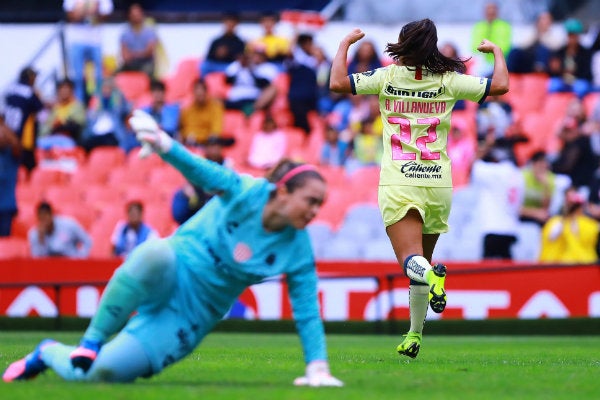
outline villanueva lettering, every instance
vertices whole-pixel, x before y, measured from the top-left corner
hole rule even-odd
[[[386,109],[395,113],[403,114],[406,113],[437,114],[446,113],[446,102],[441,102],[437,101],[431,102],[407,101],[390,100],[386,100]]]

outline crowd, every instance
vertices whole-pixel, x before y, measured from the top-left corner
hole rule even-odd
[[[320,47],[312,33],[298,32],[293,38],[278,34],[278,15],[270,12],[260,17],[261,36],[246,39],[238,34],[239,14],[227,13],[222,19],[222,32],[199,57],[194,76],[181,102],[168,99],[169,87],[161,73],[161,42],[154,23],[139,3],[129,6],[126,25],[120,37],[120,52],[117,64],[108,68],[99,45],[102,21],[114,11],[112,0],[94,1],[95,7],[86,7],[83,1],[65,0],[70,74],[57,82],[55,99],[42,99],[35,90],[36,70],[24,67],[17,82],[5,92],[0,139],[3,187],[14,188],[0,194],[0,235],[8,236],[19,205],[14,194],[17,185],[26,182],[34,169],[44,167],[41,150],[70,155],[69,151],[82,149],[86,157],[99,147],[113,146],[131,155],[140,145],[127,121],[134,107],[145,110],[175,140],[233,169],[260,176],[289,155],[328,168],[340,168],[349,179],[359,170],[379,166],[382,155],[382,126],[377,95],[356,96],[329,91],[330,56]],[[471,189],[477,193],[482,258],[515,258],[511,250],[517,239],[520,224],[535,224],[541,232],[540,259],[548,261],[580,261],[566,256],[580,252],[570,249],[565,235],[575,236],[582,231],[572,223],[556,223],[556,218],[570,218],[575,202],[582,215],[599,221],[600,151],[600,108],[595,83],[600,72],[593,69],[593,56],[600,48],[600,38],[584,44],[581,39],[587,28],[578,20],[555,22],[549,12],[541,13],[526,38],[513,38],[511,23],[500,19],[498,5],[491,2],[485,6],[484,17],[473,26],[471,41],[475,47],[484,37],[498,44],[506,57],[509,71],[515,76],[537,74],[544,76],[544,93],[571,95],[562,115],[545,115],[553,132],[530,125],[515,95],[491,96],[481,105],[457,103],[448,141],[455,191]],[[66,223],[52,212],[57,205],[41,202],[36,209],[39,222],[29,233],[31,255],[89,256],[90,236],[74,221]],[[159,232],[143,220],[144,198],[127,203],[126,216],[106,240],[111,242],[111,255],[125,257],[131,248]],[[171,194],[172,217],[181,224],[211,197],[187,182]],[[367,72],[389,63],[375,43],[366,37],[349,56],[348,73]],[[116,78],[121,72],[143,72],[148,82],[148,95],[133,102],[125,96]],[[486,56],[458,54],[456,43],[446,42],[439,47],[442,52],[467,61],[468,71],[489,77],[491,65]],[[220,82],[226,90],[215,90],[214,82]],[[53,235],[63,237],[63,243],[56,245]],[[241,122],[232,127],[232,115]],[[551,139],[540,144],[539,136]]]

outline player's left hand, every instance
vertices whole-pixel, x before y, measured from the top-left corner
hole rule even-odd
[[[153,151],[159,153],[165,153],[169,151],[172,146],[173,139],[160,128],[152,116],[141,110],[138,109],[133,112],[133,116],[128,120],[131,127],[136,133],[136,137],[142,144],[142,149],[139,154],[142,158],[149,155]]]
[[[486,39],[483,39],[477,48],[478,51],[484,53],[492,53],[497,45]]]
[[[319,387],[323,386],[338,387],[344,386],[344,383],[330,374],[328,362],[324,360],[316,360],[309,363],[306,367],[306,372],[305,376],[299,377],[294,380],[294,385],[299,386],[304,386]]]

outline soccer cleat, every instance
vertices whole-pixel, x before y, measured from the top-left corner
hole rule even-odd
[[[3,380],[6,382],[11,382],[17,380],[26,380],[35,378],[39,374],[46,370],[48,368],[41,358],[41,350],[46,346],[57,343],[56,341],[49,339],[45,339],[37,345],[33,352],[30,353],[23,358],[9,365],[9,366],[5,371],[3,375]]]
[[[442,313],[446,306],[447,297],[444,288],[446,273],[446,267],[442,264],[436,264],[429,275],[428,283],[430,288],[428,297],[431,309],[436,313]]]
[[[100,349],[102,345],[101,343],[97,341],[84,339],[76,349],[71,352],[70,357],[71,363],[74,369],[80,369],[85,373],[88,371],[95,360]]]
[[[411,358],[416,358],[419,352],[422,336],[420,333],[413,332],[409,332],[404,336],[405,338],[402,343],[397,346],[397,350],[400,355],[405,355]]]

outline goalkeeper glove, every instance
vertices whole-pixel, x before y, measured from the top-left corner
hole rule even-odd
[[[128,120],[131,127],[136,133],[136,137],[142,144],[142,149],[138,155],[142,158],[149,156],[152,152],[161,153],[165,153],[169,151],[172,146],[173,139],[160,128],[152,116],[141,110],[135,110],[132,117]]]
[[[299,377],[294,380],[294,385],[299,386],[309,386],[313,387],[328,386],[342,387],[344,383],[330,374],[328,362],[324,360],[316,360],[308,363],[306,367],[305,376]]]

